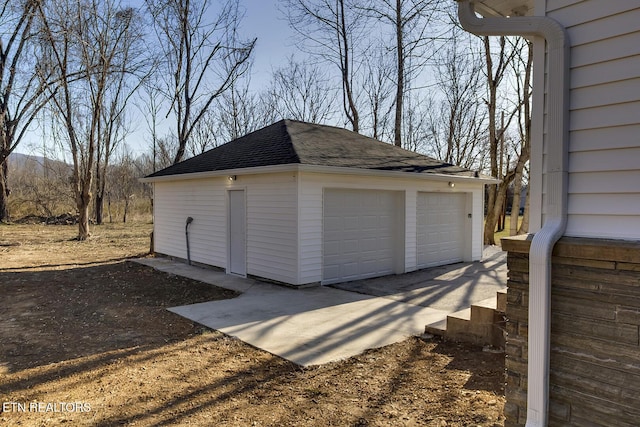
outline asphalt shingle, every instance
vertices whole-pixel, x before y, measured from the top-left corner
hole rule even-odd
[[[473,177],[475,172],[459,167],[367,137],[345,129],[324,125],[314,124],[291,120],[282,120],[194,157],[149,175],[148,178],[184,174],[289,164],[296,164],[394,171],[413,173],[431,173]]]

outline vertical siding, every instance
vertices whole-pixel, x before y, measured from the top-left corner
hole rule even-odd
[[[247,194],[247,274],[292,284],[298,284],[298,245],[297,232],[298,226],[297,211],[297,179],[294,173],[238,176],[236,186],[246,188]]]
[[[640,197],[640,161],[640,74],[640,2],[629,0],[605,2],[557,0],[547,0],[547,15],[557,20],[567,28],[571,43],[570,152],[569,157],[569,216],[567,236],[640,239],[640,212],[637,208]]]
[[[185,226],[186,218],[190,216],[195,219],[189,228],[191,260],[224,268],[226,264],[226,208],[225,193],[223,185],[224,178],[215,179],[191,180],[172,182],[159,182],[154,184],[154,243],[156,252],[186,259],[187,255],[186,249]]]

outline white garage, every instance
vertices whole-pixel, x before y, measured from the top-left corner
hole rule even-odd
[[[398,245],[400,226],[397,215],[402,212],[403,201],[400,192],[387,191],[344,189],[325,189],[324,194],[323,225],[323,283],[327,284],[392,274],[397,270],[397,261],[400,251]]]
[[[483,197],[485,183],[496,182],[485,176],[339,128],[288,120],[283,120],[153,174],[142,180],[154,185],[154,249],[156,253],[222,268],[230,274],[256,277],[297,286],[327,284],[412,271],[420,268],[462,261],[480,260],[482,253]]]
[[[463,261],[466,247],[466,193],[453,193],[419,192],[417,199],[417,238],[417,268],[423,268],[454,263]]]

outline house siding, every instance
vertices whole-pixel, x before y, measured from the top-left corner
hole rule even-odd
[[[190,252],[192,261],[225,268],[227,255],[226,214],[226,205],[224,185],[224,179],[220,178],[213,179],[191,180],[169,182],[158,182],[154,184],[154,250],[159,253],[180,258],[187,259],[185,228],[187,216],[195,219],[189,227],[190,245]]]
[[[571,44],[570,74],[571,78],[570,113],[568,219],[566,236],[635,239],[640,238],[640,218],[637,202],[640,198],[640,182],[637,178],[640,171],[640,125],[637,112],[640,108],[640,78],[637,71],[640,67],[640,4],[632,0],[609,2],[546,0],[546,15],[560,22],[567,30]],[[543,189],[532,184],[533,199],[546,200]],[[532,149],[532,158],[541,158],[545,172],[546,157],[538,151]],[[544,154],[548,143],[544,134]],[[538,58],[537,68],[544,63]]]
[[[305,172],[300,174],[300,202],[299,209],[301,213],[299,231],[300,283],[322,282],[322,262],[323,192],[325,188],[339,188],[398,191],[404,195],[404,205],[403,220],[404,232],[401,231],[404,242],[404,264],[404,272],[417,270],[416,249],[416,201],[418,192],[455,192],[470,193],[473,201],[472,218],[473,235],[465,261],[479,260],[482,256],[482,223],[483,219],[482,204],[483,184],[456,184],[455,191],[449,188],[446,181],[413,180],[402,178],[386,178],[366,176],[315,173]]]

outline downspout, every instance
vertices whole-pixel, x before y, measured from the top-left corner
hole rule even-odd
[[[550,329],[551,259],[553,247],[565,231],[567,219],[568,155],[569,60],[570,56],[568,34],[557,21],[545,16],[498,18],[480,18],[475,15],[473,0],[459,0],[458,9],[459,21],[465,30],[478,35],[513,35],[542,37],[547,41],[548,85],[546,111],[548,128],[547,135],[546,208],[544,225],[534,236],[530,249],[529,278],[528,378],[526,427],[546,426],[548,417],[549,387]]]

